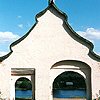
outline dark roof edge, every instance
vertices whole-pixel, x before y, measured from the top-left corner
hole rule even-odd
[[[36,21],[37,19],[37,18],[41,17],[48,9],[52,7],[56,10],[63,16],[64,16],[64,20],[68,20],[68,16],[63,12],[59,9],[57,7],[54,3],[50,3],[47,8],[36,15]]]
[[[73,34],[81,40],[88,44],[89,46],[89,54],[88,52],[89,57],[90,57],[95,60],[100,61],[100,56],[95,53],[94,54],[93,48],[94,50],[94,47],[93,43],[86,39],[77,34],[68,23],[67,21],[68,19],[68,15],[67,17],[66,13],[63,12],[59,9],[57,7],[54,3],[55,2],[51,2],[51,4],[49,0],[49,6],[43,11],[36,15],[37,18],[40,17],[52,6],[62,15],[64,16],[64,21],[69,28]]]
[[[37,22],[36,20],[36,22],[28,32],[23,36],[17,40],[12,43],[11,42],[10,48],[10,52],[7,54],[1,57],[0,58],[0,62],[1,62],[10,56],[12,53],[13,52],[12,47],[16,45],[26,38],[35,26],[36,26]]]
[[[74,35],[80,39],[82,41],[88,44],[89,45],[88,49],[89,47],[89,53],[88,54],[90,58],[91,56],[91,58],[100,62],[100,56],[98,55],[93,51],[94,47],[93,43],[86,39],[82,37],[73,30],[71,26],[70,26],[66,20],[65,21],[65,22],[68,27]]]
[[[5,59],[9,57],[12,53],[13,52],[12,47],[16,45],[26,38],[29,34],[34,28],[38,22],[37,18],[38,19],[40,17],[52,6],[60,13],[63,15],[64,15],[65,18],[68,18],[66,14],[59,10],[58,9],[54,3],[49,3],[48,7],[42,11],[38,13],[35,17],[35,21],[37,21],[35,23],[29,31],[23,36],[17,40],[12,43],[11,42],[10,48],[10,52],[7,54],[1,57],[0,58],[0,62],[4,61]],[[49,2],[49,1],[48,0],[48,2]]]
[[[36,22],[35,23],[29,31],[23,36],[19,39],[14,42],[10,45],[10,52],[7,54],[1,57],[0,58],[0,62],[1,62],[10,56],[12,53],[13,52],[12,47],[16,45],[20,42],[25,39],[34,28],[38,22],[38,20],[37,19],[43,15],[50,7],[54,7],[54,9],[56,9],[60,14],[64,16],[64,21],[73,34],[86,43],[90,45],[89,49],[89,53],[88,54],[91,58],[95,60],[100,61],[100,56],[94,53],[93,51],[94,45],[89,41],[85,39],[76,33],[71,27],[68,23],[67,21],[68,17],[65,13],[58,9],[56,5],[52,2],[50,3],[49,3],[48,7],[44,10],[39,13],[35,16],[35,20]]]

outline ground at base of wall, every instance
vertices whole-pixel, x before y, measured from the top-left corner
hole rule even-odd
[[[87,100],[84,98],[55,98],[52,100]],[[96,98],[98,99],[92,99],[95,100],[100,100],[100,98]]]
[[[87,99],[81,98],[55,98],[52,100],[85,100]],[[33,100],[31,99],[25,99],[17,98],[14,100]],[[93,100],[100,100],[100,98],[96,99]]]
[[[52,100],[85,100],[87,99],[81,98],[55,98]]]
[[[15,98],[15,100],[33,100],[31,99],[27,99],[23,98],[25,99],[21,98]]]

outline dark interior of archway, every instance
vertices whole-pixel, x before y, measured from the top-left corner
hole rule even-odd
[[[86,89],[86,86],[85,81],[83,77],[84,76],[82,76],[79,74],[75,72],[65,72],[61,74],[54,80],[53,87],[53,89],[81,89],[79,88],[83,89]]]
[[[57,76],[53,83],[53,94],[58,93],[57,89],[58,90],[65,90],[63,91],[67,90],[71,91],[71,90],[75,91],[73,90],[84,90],[86,93],[86,87],[85,80],[83,76],[75,72],[69,71],[67,72],[65,72]],[[84,98],[86,96],[84,93]],[[72,97],[74,97],[73,95]],[[80,96],[81,98],[81,95]]]

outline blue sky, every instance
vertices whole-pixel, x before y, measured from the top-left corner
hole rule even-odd
[[[4,55],[5,53],[9,52],[9,45],[14,41],[24,35],[31,27],[35,22],[35,15],[44,9],[48,6],[48,0],[8,0],[0,0],[0,55]],[[58,8],[64,12],[68,15],[68,22],[77,33],[91,41],[92,41],[95,46],[94,51],[99,54],[100,54],[100,0],[54,0],[54,1]]]

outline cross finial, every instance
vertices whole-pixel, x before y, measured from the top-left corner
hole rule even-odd
[[[47,1],[49,2],[49,5],[54,3],[54,1],[52,0]]]

